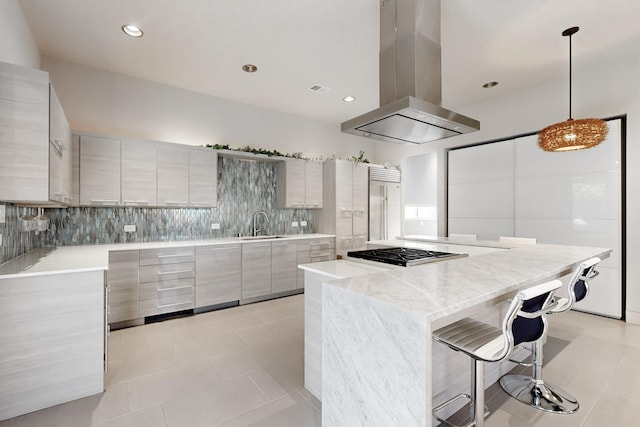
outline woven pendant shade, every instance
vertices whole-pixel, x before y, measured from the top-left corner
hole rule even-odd
[[[570,151],[590,148],[596,146],[602,142],[606,137],[608,130],[606,122],[602,120],[591,118],[575,120],[571,118],[571,72],[572,68],[571,59],[571,36],[579,31],[579,27],[572,27],[562,32],[562,36],[569,36],[569,120],[551,125],[543,129],[538,136],[538,146],[545,151],[555,152]]]
[[[549,151],[556,152],[578,150],[591,148],[601,143],[606,137],[608,130],[607,124],[603,120],[597,119],[589,118],[576,120],[572,119],[551,125],[540,131],[538,143],[540,147],[545,151]]]

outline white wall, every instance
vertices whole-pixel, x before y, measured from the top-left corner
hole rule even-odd
[[[603,118],[627,114],[626,182],[626,232],[627,320],[636,323],[640,323],[640,264],[634,261],[640,254],[640,77],[640,55],[632,55],[589,69],[574,69],[573,104],[573,118],[599,117]],[[415,147],[404,147],[404,156],[433,151],[438,152],[439,189],[445,188],[446,172],[443,167],[445,148],[505,138],[526,133],[535,132],[550,124],[567,119],[568,82],[565,78],[499,97],[465,108],[447,107],[468,116],[478,119],[481,123],[481,131]],[[444,209],[439,209],[439,224],[444,224],[446,220]],[[388,153],[393,156],[394,151],[390,146]],[[439,202],[439,207],[447,205]]]
[[[182,89],[100,70],[43,56],[42,67],[49,72],[72,129],[194,145],[213,144],[227,144],[233,147],[250,146],[278,150],[285,153],[303,152],[304,156],[315,157],[335,155],[348,157],[357,156],[360,150],[365,150],[366,157],[373,162],[380,162],[376,155],[376,145],[363,138],[341,133],[339,123],[326,123],[276,112]]]
[[[40,53],[38,49],[34,38],[24,16],[23,12],[18,0],[0,0],[0,62],[6,62],[33,68],[40,68]]]

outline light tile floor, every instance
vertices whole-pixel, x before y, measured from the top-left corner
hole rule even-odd
[[[290,297],[116,331],[110,335],[109,369],[104,393],[0,422],[0,427],[116,427],[283,426],[300,427],[321,425],[321,404],[303,388],[303,294]],[[544,377],[574,393],[583,405],[578,413],[570,416],[558,416],[539,412],[509,398],[495,386],[487,396],[492,412],[486,423],[487,427],[520,426],[633,426],[640,416],[640,327],[585,314],[574,312],[551,318],[549,352],[558,352],[545,366]]]

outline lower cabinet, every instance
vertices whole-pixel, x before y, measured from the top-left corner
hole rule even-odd
[[[272,251],[271,242],[244,243],[242,247],[242,299],[264,296],[272,293]]]
[[[297,241],[276,241],[272,243],[272,254],[271,289],[272,293],[287,291],[296,289],[297,285],[297,251],[298,245]]]
[[[335,238],[316,238],[310,239],[300,240],[298,244],[297,263],[298,265],[325,261],[335,260],[336,255],[335,248]],[[297,268],[297,288],[304,288],[304,271]]]
[[[229,245],[219,245],[201,246],[196,248],[195,277],[195,308],[241,300],[242,274],[242,250],[240,244],[231,244]]]
[[[109,295],[108,297],[109,305],[107,308],[107,319],[110,324],[139,318],[139,286],[138,282],[139,262],[139,250],[126,250],[124,251],[109,251],[109,262],[106,277]]]
[[[139,284],[140,289],[139,316],[143,317],[186,310],[194,308],[194,286],[195,266],[192,246],[188,248],[177,248],[149,249],[140,250]]]
[[[304,276],[298,265],[335,259],[335,238],[305,238],[301,239],[215,244],[199,246],[109,251],[109,266],[106,277],[108,296],[107,319],[109,324],[143,319],[145,317],[261,297],[304,288]]]

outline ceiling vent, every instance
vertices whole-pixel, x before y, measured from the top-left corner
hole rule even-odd
[[[308,88],[310,91],[322,94],[324,94],[330,91],[331,89],[327,87],[323,86],[319,84],[315,84]]]

